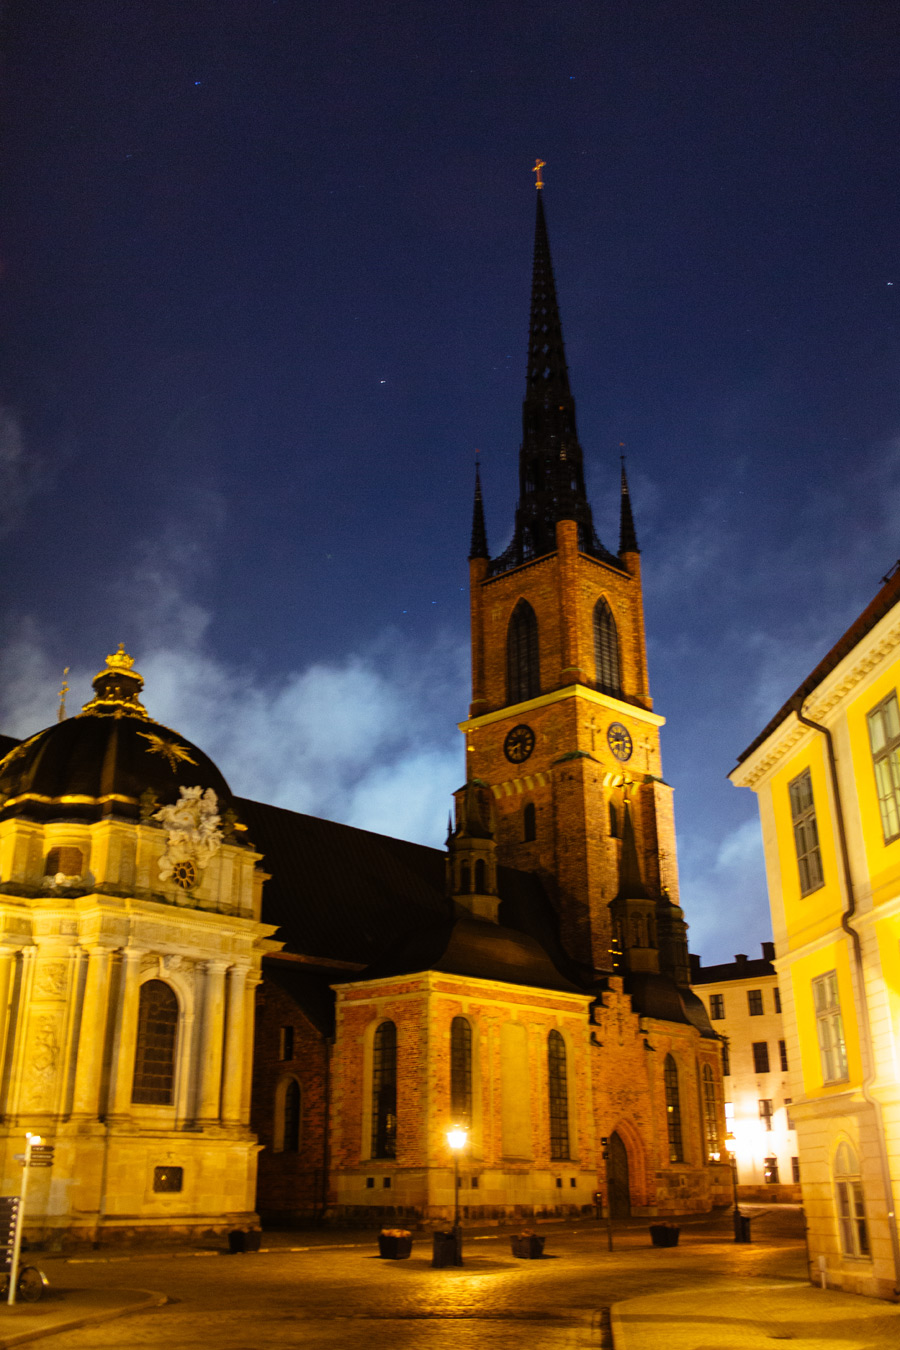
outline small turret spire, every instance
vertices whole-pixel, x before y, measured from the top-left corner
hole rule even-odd
[[[625,456],[621,455],[621,498],[619,555],[631,552],[635,553],[640,552],[637,542],[629,491],[625,467]]]
[[[472,529],[469,559],[489,557],[484,514],[482,491],[480,480],[479,464],[476,457],[476,474]]]

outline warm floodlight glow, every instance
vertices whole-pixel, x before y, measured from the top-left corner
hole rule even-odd
[[[457,1152],[464,1148],[468,1139],[468,1130],[460,1126],[453,1126],[447,1132],[447,1138],[448,1144],[451,1149]]]
[[[40,1146],[42,1142],[41,1136],[27,1132],[26,1137],[30,1142],[32,1146]]]

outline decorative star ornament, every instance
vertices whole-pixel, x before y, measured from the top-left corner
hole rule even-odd
[[[165,740],[156,734],[139,732],[138,734],[149,743],[147,753],[162,755],[167,761],[171,770],[175,772],[179,763],[185,762],[196,766],[196,762],[185,747]]]

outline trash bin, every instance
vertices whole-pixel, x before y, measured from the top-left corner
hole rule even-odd
[[[651,1225],[649,1229],[652,1245],[659,1247],[673,1247],[678,1245],[680,1228],[673,1224],[664,1223]]]
[[[734,1223],[734,1239],[736,1243],[751,1243],[751,1216],[743,1214],[736,1210],[733,1215]]]
[[[433,1236],[433,1267],[443,1267],[462,1264],[457,1233],[452,1231],[434,1231]]]
[[[411,1253],[412,1239],[411,1231],[407,1230],[396,1229],[394,1230],[382,1230],[378,1235],[379,1257],[387,1259],[404,1259],[409,1257]]]
[[[260,1248],[261,1230],[233,1230],[228,1233],[229,1251],[233,1253],[258,1252]]]
[[[511,1243],[512,1253],[515,1257],[523,1259],[536,1259],[542,1257],[545,1238],[536,1234],[529,1229],[518,1234],[511,1235]]]

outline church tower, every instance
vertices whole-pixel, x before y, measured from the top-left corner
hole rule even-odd
[[[662,973],[688,983],[687,949],[678,893],[671,791],[662,778],[658,731],[665,720],[654,711],[648,681],[639,552],[624,464],[621,471],[620,535],[618,553],[606,549],[597,537],[587,496],[539,177],[527,372],[519,466],[519,494],[512,542],[494,559],[488,550],[481,482],[477,472],[470,560],[472,695],[469,719],[461,724],[467,743],[467,777],[489,784],[494,796],[498,860],[503,864],[539,873],[556,907],[566,948],[574,959],[593,969]]]

